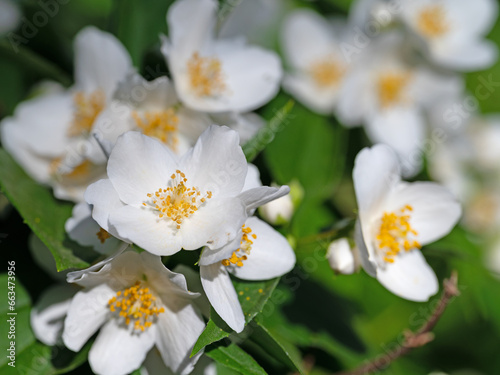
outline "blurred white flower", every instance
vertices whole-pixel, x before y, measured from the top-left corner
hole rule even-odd
[[[402,19],[408,27],[416,36],[430,59],[441,66],[460,71],[482,70],[490,66],[498,59],[498,49],[493,42],[484,40],[484,36],[489,32],[497,18],[498,12],[498,3],[494,0],[403,0],[400,5]]]
[[[109,103],[118,83],[132,68],[130,57],[121,43],[113,35],[100,31],[93,27],[86,27],[75,37],[75,85],[69,90],[51,88],[44,94],[22,103],[16,109],[14,116],[3,120],[1,126],[2,144],[22,167],[38,182],[52,186],[56,197],[78,202],[83,200],[83,194],[88,184],[101,178],[105,173],[105,155],[91,135],[94,123],[104,109]]]
[[[103,229],[118,237],[134,243],[155,255],[171,255],[182,249],[194,250],[204,246],[218,249],[234,239],[250,212],[260,205],[288,193],[288,187],[274,188],[261,186],[243,192],[248,166],[239,143],[238,133],[225,127],[211,126],[200,137],[195,146],[179,158],[166,146],[158,141],[136,132],[129,132],[120,137],[112,151],[108,163],[108,179],[101,180],[89,186],[85,195],[87,202],[93,205],[93,217]]]
[[[200,355],[190,358],[191,351],[205,325],[193,304],[193,299],[199,294],[189,292],[183,275],[169,271],[162,263],[160,258],[145,252],[139,254],[129,251],[120,255],[91,272],[80,272],[74,277],[68,274],[68,281],[76,283],[85,288],[73,297],[64,322],[63,341],[68,348],[74,351],[79,351],[91,336],[100,329],[99,333],[89,353],[89,363],[95,374],[124,375],[138,369],[144,361],[149,351],[154,347],[158,350],[166,366],[176,373],[186,374],[190,372]]]
[[[268,222],[274,225],[279,225],[283,224],[288,223],[291,219],[295,210],[290,194],[289,194],[270,202],[260,207],[259,210],[260,215]]]
[[[374,143],[385,143],[394,149],[402,162],[403,174],[407,176],[415,175],[421,168],[422,145],[426,137],[424,115],[423,110],[431,106],[438,97],[454,96],[463,89],[463,82],[459,77],[439,74],[424,67],[407,63],[403,35],[390,32],[373,41],[358,59],[345,80],[339,100],[338,115],[341,122],[349,126],[364,124],[367,134]]]
[[[336,272],[343,274],[351,274],[355,272],[359,269],[360,264],[359,255],[357,248],[352,248],[347,238],[340,238],[330,243],[327,252],[326,256],[329,262],[331,268]]]
[[[204,249],[199,261],[201,279],[204,290],[212,306],[222,319],[236,332],[241,332],[245,324],[245,318],[239,302],[238,297],[230,278],[229,272],[242,280],[265,280],[281,276],[293,269],[296,259],[295,254],[285,237],[264,222],[255,217],[250,217],[245,222],[235,239],[220,249],[212,250],[208,248]]]
[[[215,39],[218,3],[214,0],[178,0],[170,6],[167,16],[169,31],[169,38],[164,37],[162,48],[172,75],[177,93],[182,103],[191,109],[206,112],[222,112],[227,111],[244,112],[253,110],[265,104],[277,94],[282,74],[281,62],[274,52],[254,46],[248,46],[242,38]]]
[[[391,292],[405,299],[416,301],[425,301],[439,290],[436,276],[425,260],[420,250],[423,245],[433,242],[449,233],[461,216],[461,207],[449,191],[438,184],[430,182],[420,182],[408,183],[400,180],[400,166],[395,153],[384,144],[361,150],[356,158],[353,173],[354,186],[358,204],[359,218],[356,228],[356,243],[359,250],[363,267],[371,276],[375,277]]]
[[[5,34],[15,29],[18,25],[21,19],[21,13],[18,3],[10,0],[0,0],[0,35]]]
[[[340,49],[340,43],[342,39],[341,31],[342,26],[327,21],[311,10],[296,10],[288,16],[285,21],[282,33],[282,43],[285,55],[292,71],[284,77],[283,88],[308,107],[321,114],[332,114],[335,110],[341,87],[349,67]]]

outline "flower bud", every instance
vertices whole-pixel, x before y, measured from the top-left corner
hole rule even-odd
[[[351,248],[351,247],[347,238],[341,238],[334,241],[329,245],[326,256],[329,262],[330,266],[335,272],[343,274],[352,274],[357,270],[359,266],[359,262],[357,254],[357,248]]]

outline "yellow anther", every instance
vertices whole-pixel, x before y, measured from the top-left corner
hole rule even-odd
[[[100,229],[96,234],[98,238],[102,245],[106,240],[112,236],[107,232],[107,231],[102,228],[100,228]]]
[[[187,64],[187,68],[190,86],[198,96],[214,96],[222,94],[226,90],[226,86],[222,69],[222,64],[217,58],[207,57],[201,57],[198,52],[194,52]]]
[[[163,307],[158,308],[155,302],[156,298],[151,292],[148,287],[144,287],[142,283],[138,281],[133,285],[123,291],[118,291],[115,297],[112,297],[108,302],[109,308],[111,312],[119,311],[118,316],[123,318],[126,325],[130,324],[133,320],[135,329],[143,331],[146,328],[150,327],[158,315],[165,311]]]
[[[222,265],[226,266],[230,266],[232,264],[241,267],[245,264],[242,263],[247,259],[247,255],[249,255],[251,251],[251,246],[253,243],[248,237],[252,231],[252,229],[243,225],[242,228],[242,238],[240,242],[240,248],[233,252],[231,257],[227,259],[221,261]],[[243,255],[239,256],[236,254],[239,252],[245,253]],[[251,235],[255,239],[258,237],[254,234]]]
[[[137,125],[142,131],[146,135],[157,138],[174,151],[177,151],[178,140],[177,133],[179,120],[174,109],[170,108],[166,110],[156,111],[150,111],[140,114],[137,112],[133,112],[132,115]]]
[[[421,248],[420,243],[414,239],[410,238],[412,236],[417,236],[418,233],[412,228],[409,221],[410,219],[410,215],[404,213],[413,211],[413,207],[409,205],[406,205],[398,211],[398,213],[391,212],[389,213],[385,212],[382,216],[378,235],[376,237],[378,244],[378,248],[384,252],[383,260],[390,263],[394,262],[393,257],[399,254],[402,250],[409,251],[415,248]]]
[[[82,92],[78,92],[75,94],[73,99],[74,103],[74,114],[72,124],[68,131],[68,136],[77,136],[90,133],[94,122],[98,115],[103,109],[105,105],[105,96],[103,92],[98,89],[90,94],[86,94]]]
[[[144,202],[146,206],[151,208],[158,213],[160,218],[166,217],[170,218],[175,225],[179,230],[184,220],[189,217],[195,212],[212,196],[211,192],[207,192],[206,196],[201,196],[200,190],[196,187],[186,187],[187,180],[179,169],[171,176],[170,186],[165,189],[161,188],[152,195],[148,194],[149,201]]]
[[[397,73],[385,73],[380,75],[377,82],[377,87],[380,106],[383,108],[391,107],[392,105],[401,103],[404,99],[404,90],[408,83],[410,79],[410,74],[407,72],[399,72]]]
[[[328,58],[314,62],[309,68],[309,72],[315,84],[321,88],[325,88],[338,85],[344,73],[344,69],[332,58],[328,57]]]
[[[438,5],[432,5],[425,8],[418,14],[417,19],[417,26],[419,30],[424,36],[432,38],[441,36],[446,33],[449,29],[449,25],[446,19],[446,14],[445,10],[442,6]]]

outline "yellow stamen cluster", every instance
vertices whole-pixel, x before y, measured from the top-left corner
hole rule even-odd
[[[159,139],[175,152],[176,150],[178,141],[177,134],[178,124],[179,120],[173,107],[166,110],[156,111],[150,111],[140,114],[134,111],[132,115],[137,125],[142,131],[146,135]]]
[[[107,239],[111,237],[111,236],[107,231],[102,228],[100,228],[100,229],[96,234],[98,238],[102,245],[103,244],[104,244]]]
[[[404,99],[403,94],[405,86],[408,84],[410,78],[410,74],[405,72],[401,72],[399,73],[385,73],[380,75],[377,84],[378,95],[380,104],[382,108],[386,108],[392,105],[399,103]]]
[[[129,325],[133,320],[134,329],[143,331],[154,323],[155,318],[161,313],[165,312],[164,307],[158,308],[156,302],[156,298],[151,292],[148,287],[145,287],[141,282],[137,281],[134,285],[122,291],[118,291],[117,294],[108,301],[108,305],[111,312],[117,312],[119,317],[124,318],[125,325]]]
[[[230,258],[222,260],[221,264],[225,266],[229,266],[232,264],[241,267],[245,264],[242,263],[247,259],[247,255],[250,254],[253,243],[252,238],[254,241],[257,237],[257,235],[251,233],[252,229],[244,225],[242,227],[243,234],[240,243],[240,248],[233,252]],[[241,251],[245,254],[239,256],[236,254]]]
[[[98,115],[103,109],[105,105],[105,96],[103,92],[99,90],[97,90],[87,95],[82,92],[77,92],[74,96],[73,100],[74,102],[74,113],[73,120],[68,132],[68,136],[76,136],[87,133],[90,133],[94,122]]]
[[[165,189],[161,188],[154,193],[148,193],[146,197],[150,198],[148,202],[143,203],[144,206],[153,208],[159,215],[160,218],[167,217],[171,219],[176,225],[177,229],[180,229],[183,220],[189,217],[197,211],[207,200],[212,198],[212,192],[209,191],[203,196],[197,187],[186,187],[187,179],[184,173],[177,169],[175,173],[171,175],[171,185]]]
[[[429,6],[423,9],[418,16],[417,21],[417,26],[420,31],[423,35],[431,38],[440,36],[447,32],[450,27],[446,21],[446,15],[445,11],[442,6],[438,5],[432,5],[434,6]]]
[[[413,210],[412,206],[407,205],[400,209],[398,213],[391,212],[389,213],[385,212],[382,218],[378,235],[376,237],[379,249],[385,252],[383,259],[387,262],[391,263],[395,262],[393,258],[403,250],[408,251],[415,248],[421,248],[421,245],[415,240],[410,238],[419,235],[411,226],[409,222],[410,218],[410,214]]]
[[[190,86],[198,96],[211,96],[220,95],[226,88],[221,62],[217,58],[209,57],[201,57],[198,52],[195,52],[189,60],[187,64],[187,69],[189,77]]]
[[[330,58],[322,60],[313,63],[310,67],[309,72],[316,85],[322,88],[326,88],[332,86],[337,85],[340,81],[344,72],[342,68],[337,62]]]
[[[62,158],[56,158],[51,161],[50,168],[50,172],[55,178],[60,180],[64,179],[68,182],[77,183],[78,181],[87,179],[91,172],[92,164],[89,160],[85,160],[81,163],[71,169],[68,166],[66,171],[62,163]]]

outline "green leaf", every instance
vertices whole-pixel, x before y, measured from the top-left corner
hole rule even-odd
[[[220,346],[210,349],[206,353],[206,355],[219,363],[244,375],[262,375],[267,373],[250,355],[234,344],[230,344],[229,346]]]
[[[233,280],[233,284],[237,293],[245,318],[247,325],[262,309],[271,296],[279,281],[279,278],[270,280],[264,281],[253,281]],[[196,342],[191,355],[192,356],[199,352],[201,349],[210,344],[218,341],[230,335],[232,331],[222,319],[218,315],[211,307],[210,315],[210,319],[205,329]]]
[[[263,128],[258,131],[256,135],[243,146],[244,153],[248,161],[250,162],[269,144],[274,140],[276,134],[282,131],[288,123],[294,104],[293,100],[288,100],[279,110],[275,110],[272,117]]]
[[[292,114],[286,118],[287,126],[281,131],[275,133],[274,141],[268,145],[264,151],[265,160],[271,171],[274,179],[281,184],[286,184],[297,178],[305,191],[305,198],[320,198],[325,199],[331,196],[335,187],[340,181],[344,170],[347,141],[347,131],[331,119],[315,114],[297,103]],[[266,108],[274,108],[284,101],[288,100],[286,96],[280,95]]]
[[[71,216],[72,204],[58,201],[52,195],[48,190],[35,182],[19,167],[5,150],[0,149],[0,187],[9,200],[18,211],[28,225],[49,249],[54,257],[58,271],[70,268],[84,268],[88,266],[87,262],[76,256],[67,244],[70,243],[66,236],[64,225],[66,220]]]
[[[0,350],[4,353],[8,353],[11,345],[11,341],[15,343],[15,367],[8,366],[10,360],[6,355],[0,356],[0,373],[5,374],[38,375],[52,375],[63,374],[76,368],[86,361],[91,344],[90,342],[78,353],[74,353],[63,347],[55,347],[51,348],[37,341],[30,328],[30,320],[31,304],[29,296],[19,280],[12,281],[7,274],[0,274],[0,285],[7,287],[13,284],[7,284],[10,281],[15,283],[15,302],[14,310],[10,310],[10,306],[7,302],[7,298],[4,299],[6,302],[1,305],[0,312],[1,316],[5,318],[0,321],[0,332],[4,332],[5,336],[0,342]],[[7,336],[11,325],[8,321],[11,317],[15,317],[15,325],[11,326],[15,328],[15,337],[11,338]],[[17,315],[8,315],[8,313],[15,314]]]
[[[253,327],[251,338],[254,341],[267,353],[287,366],[290,370],[295,372],[297,371],[301,374],[305,374],[305,371],[302,365],[302,359],[300,351],[290,342],[285,340],[276,333],[266,327],[263,319],[256,317],[256,323]]]

